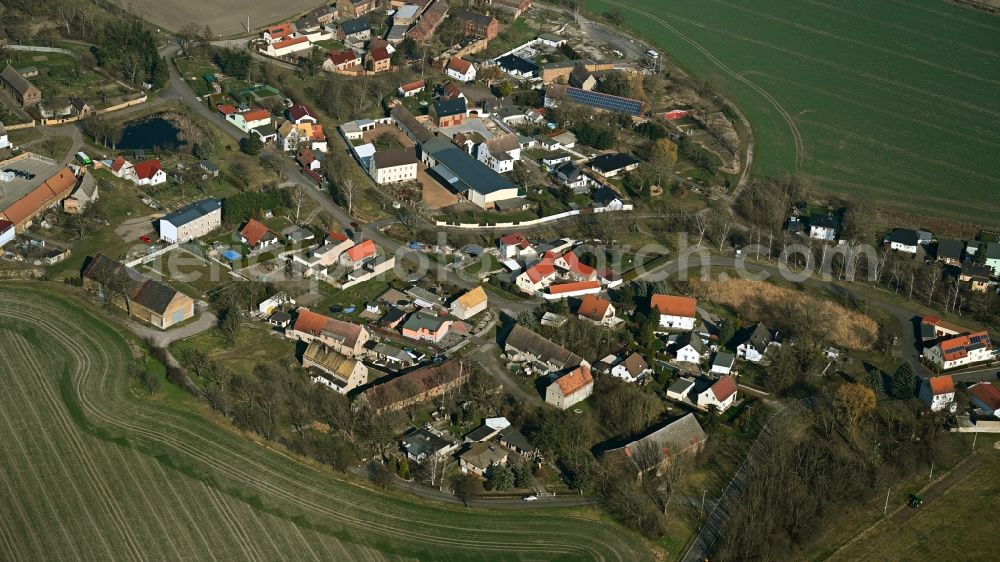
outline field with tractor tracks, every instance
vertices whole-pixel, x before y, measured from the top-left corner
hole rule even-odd
[[[319,5],[316,0],[286,0],[282,2],[264,1],[246,2],[235,0],[218,0],[197,2],[189,0],[130,0],[131,10],[146,20],[166,30],[177,32],[187,24],[193,23],[200,27],[210,26],[214,33],[226,36],[244,33],[246,21],[249,15],[251,29],[260,29],[268,25],[292,19]]]
[[[726,95],[747,114],[755,130],[755,171],[775,177],[797,175],[826,193],[846,195],[920,214],[941,214],[987,224],[1000,225],[1000,157],[1000,32],[1000,17],[939,0],[842,0],[710,0],[688,1],[642,0],[585,0],[585,7],[596,14],[619,11],[628,25],[689,72]]]
[[[0,399],[0,432],[6,442],[0,453],[0,555],[3,560],[437,560],[644,560],[652,556],[638,537],[594,514],[585,518],[549,510],[492,512],[439,507],[345,482],[323,467],[310,465],[240,435],[207,417],[208,413],[169,386],[152,399],[132,388],[126,370],[133,357],[133,343],[58,288],[36,284],[0,284],[0,340],[5,343],[0,375],[7,385]]]

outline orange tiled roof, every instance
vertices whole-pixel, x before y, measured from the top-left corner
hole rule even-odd
[[[399,88],[405,92],[417,90],[426,87],[426,84],[425,80],[418,80],[403,85]]]
[[[357,262],[375,255],[377,250],[375,243],[371,240],[367,240],[354,246],[346,251],[347,254],[352,261]]]
[[[592,280],[594,281],[585,281],[553,285],[549,289],[550,294],[559,294],[585,290],[600,289],[600,281]]]
[[[464,59],[457,57],[452,57],[449,62],[449,68],[454,70],[462,74],[466,74],[472,65],[472,63]]]
[[[585,295],[578,310],[578,314],[595,321],[599,321],[603,319],[607,312],[611,302],[594,295]]]
[[[254,121],[266,119],[270,118],[270,113],[268,110],[261,108],[252,109],[244,113],[243,117],[245,121]]]
[[[737,387],[735,381],[732,376],[727,375],[721,378],[712,385],[711,390],[719,402],[723,402],[733,395],[737,391]]]
[[[568,252],[562,256],[564,261],[567,263],[570,271],[584,277],[591,277],[596,275],[596,270],[593,268],[579,261],[579,258],[572,252]]]
[[[572,371],[556,380],[556,384],[558,384],[564,397],[569,396],[579,391],[588,385],[593,383],[593,378],[589,367],[585,365],[580,365]]]
[[[654,294],[651,299],[650,309],[659,309],[661,315],[677,316],[689,318],[696,317],[697,300],[693,298],[678,296],[671,296],[658,294]]]
[[[250,219],[241,231],[241,234],[249,246],[253,247],[258,245],[267,233],[273,233],[267,226],[255,219]]]
[[[987,382],[983,382],[970,387],[969,392],[986,405],[994,410],[1000,409],[1000,389]]]
[[[274,49],[279,49],[284,48],[298,44],[305,43],[309,41],[307,37],[297,37],[275,42],[273,45]]]
[[[76,177],[69,168],[64,168],[23,197],[6,208],[3,212],[7,220],[16,224],[21,224],[55,201],[67,197],[76,183]]]
[[[526,271],[527,274],[532,283],[538,283],[543,279],[555,275],[555,268],[550,259],[543,259],[534,265]]]
[[[157,172],[161,170],[161,162],[157,159],[151,159],[135,164],[133,167],[137,177],[140,179],[151,179]]]
[[[950,375],[943,375],[929,378],[928,381],[930,385],[932,395],[938,395],[952,393],[956,392],[953,379]]]

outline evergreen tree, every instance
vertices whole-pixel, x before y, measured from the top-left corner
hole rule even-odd
[[[873,389],[877,396],[884,395],[885,393],[884,375],[879,369],[873,367],[867,372],[866,385]]]
[[[486,475],[486,488],[490,490],[505,491],[513,487],[515,482],[515,477],[513,472],[507,465],[494,465],[487,470]]]
[[[894,398],[901,399],[912,398],[914,393],[916,377],[909,364],[905,362],[892,374],[891,389],[891,394]]]
[[[239,143],[241,151],[249,155],[256,155],[263,149],[263,143],[258,135],[254,134],[251,134],[241,139]]]

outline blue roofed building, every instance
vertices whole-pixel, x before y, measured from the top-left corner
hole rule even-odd
[[[544,102],[546,107],[558,107],[562,101],[567,100],[593,108],[607,111],[625,113],[632,116],[639,116],[643,114],[646,106],[644,101],[571,87],[560,85],[552,85],[547,89]]]
[[[423,160],[430,168],[429,173],[452,192],[463,195],[472,202],[483,209],[493,209],[499,201],[517,198],[520,190],[510,181],[456,146],[436,143],[436,148],[427,143],[422,147]]]
[[[222,225],[222,203],[218,199],[208,198],[189,205],[166,215],[159,220],[159,230],[161,239],[169,243],[183,243],[203,236]]]

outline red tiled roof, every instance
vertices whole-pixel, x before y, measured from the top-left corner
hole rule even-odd
[[[260,108],[252,109],[242,114],[245,121],[254,121],[266,119],[270,118],[270,112],[266,109]]]
[[[288,22],[272,26],[267,29],[267,33],[273,38],[280,38],[289,35],[293,33],[292,24]]]
[[[573,252],[569,252],[562,256],[569,267],[569,271],[588,278],[593,276],[597,273],[595,269],[579,261],[578,257]]]
[[[241,235],[247,242],[250,247],[255,247],[260,243],[266,234],[273,233],[267,226],[255,219],[250,219],[241,231]]]
[[[312,117],[311,113],[305,105],[301,104],[293,104],[288,110],[289,117],[294,121],[297,121],[305,117]]]
[[[0,220],[0,233],[4,233],[11,229],[15,226],[11,221],[5,220]]]
[[[671,296],[659,294],[654,294],[651,299],[650,309],[659,309],[661,315],[677,316],[681,317],[692,318],[696,317],[697,300],[693,298],[678,296]]]
[[[327,236],[328,239],[333,240],[339,242],[344,242],[350,239],[344,234],[336,231],[330,231]]]
[[[332,52],[328,54],[328,57],[334,65],[340,66],[349,62],[356,61],[358,57],[351,49],[344,50],[334,53]]]
[[[588,385],[593,383],[593,377],[591,373],[590,368],[585,365],[581,365],[569,373],[559,378],[555,381],[559,386],[564,397],[569,396],[579,391]]]
[[[426,87],[426,80],[418,80],[403,85],[399,88],[405,92],[407,92],[421,89]]]
[[[737,386],[732,376],[727,375],[721,378],[712,385],[711,389],[716,398],[717,401],[722,402],[726,400],[737,391]]]
[[[347,254],[350,259],[355,262],[361,261],[375,255],[377,251],[375,243],[371,240],[367,240],[354,246],[346,251]]]
[[[113,172],[117,172],[121,170],[124,165],[128,163],[126,159],[122,155],[115,158],[112,164],[111,169]]]
[[[969,393],[976,397],[988,407],[992,408],[994,411],[1000,409],[1000,390],[988,382],[982,382],[969,388]]]
[[[217,110],[224,115],[229,115],[237,113],[237,109],[234,105],[228,104],[221,104],[217,106]]]
[[[472,65],[470,61],[457,57],[452,57],[449,62],[448,68],[456,71],[461,74],[466,74],[469,70]]]
[[[599,321],[603,319],[611,304],[611,302],[594,295],[585,295],[578,310],[578,314],[595,321]]]
[[[525,272],[533,283],[538,283],[543,279],[555,275],[555,268],[551,261],[551,260],[544,259],[534,265]]]
[[[559,294],[578,291],[587,290],[600,289],[600,282],[595,280],[591,281],[585,281],[553,285],[549,289],[549,294]]]
[[[524,235],[520,233],[514,233],[501,237],[500,240],[501,244],[508,246],[517,246],[523,249],[530,247],[530,243]]]
[[[134,166],[134,170],[138,179],[151,179],[156,173],[162,169],[160,161],[157,159],[151,159],[135,164]]]
[[[985,343],[988,347],[990,343],[988,332],[984,331],[964,335],[958,336],[940,341],[938,345],[940,348],[945,361],[954,361],[968,356],[968,347],[974,343]]]
[[[933,315],[927,315],[922,318],[922,322],[928,324],[934,325],[938,324],[942,320],[938,317]]]
[[[24,222],[56,200],[65,198],[76,184],[76,177],[69,168],[64,168],[30,192],[6,208],[3,212],[7,219],[16,225]]]
[[[932,395],[941,395],[955,392],[955,388],[953,378],[949,375],[930,377],[928,380],[931,390]]]
[[[329,318],[301,307],[297,312],[298,315],[293,330],[314,336],[318,336],[323,332],[343,336],[345,345],[352,347],[356,344],[363,328],[358,325]]]
[[[312,135],[311,140],[316,141],[321,141],[326,140],[326,136],[324,131],[322,125],[317,124],[312,126]]]
[[[368,54],[371,59],[376,61],[380,61],[392,58],[386,47],[380,47],[370,51]]]
[[[309,41],[307,37],[296,37],[276,42],[272,45],[274,49],[280,49],[289,47],[298,44],[304,43],[308,43]]]

